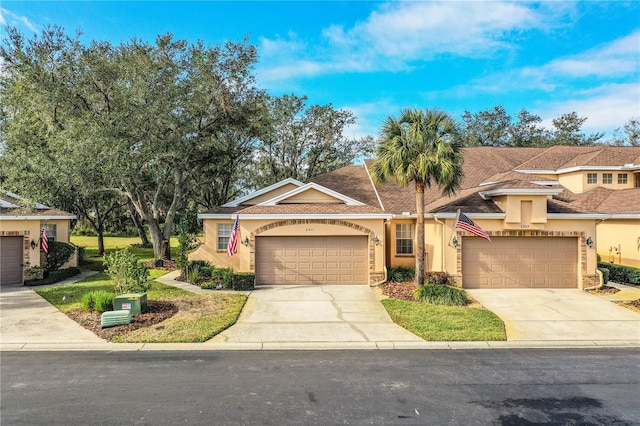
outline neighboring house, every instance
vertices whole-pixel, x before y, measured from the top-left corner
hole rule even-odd
[[[32,207],[24,207],[23,198],[16,194],[6,191],[0,190],[0,284],[4,286],[9,285],[22,285],[23,281],[29,279],[29,268],[36,266],[45,266],[45,254],[41,250],[41,244],[40,237],[43,226],[46,230],[49,242],[58,241],[69,243],[70,231],[70,221],[77,218],[76,216],[64,211],[54,209],[39,203]],[[77,260],[75,256],[62,268],[77,266]]]
[[[427,189],[425,196],[426,271],[446,271],[464,288],[514,288],[519,287],[586,288],[598,283],[596,252],[609,261],[609,247],[618,247],[622,263],[640,266],[640,253],[637,240],[640,236],[640,148],[599,146],[589,147],[556,147],[548,148],[498,148],[484,147],[464,149],[464,177],[460,191],[452,197],[442,197],[438,186]],[[204,224],[204,243],[189,258],[207,260],[217,266],[231,267],[236,271],[256,273],[256,284],[375,284],[385,281],[388,267],[415,266],[415,230],[416,214],[414,186],[402,187],[393,182],[382,185],[373,183],[368,170],[373,160],[368,160],[362,165],[345,167],[318,177],[307,183],[287,179],[199,215]],[[492,243],[453,227],[458,208],[491,236]],[[226,251],[236,214],[240,221],[238,252],[230,258]]]

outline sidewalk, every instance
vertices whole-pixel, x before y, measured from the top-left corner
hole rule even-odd
[[[119,344],[104,341],[76,323],[39,296],[29,286],[3,290],[0,294],[0,351],[149,351],[252,350],[304,350],[449,349],[576,348],[612,347],[640,347],[640,341],[618,341],[596,340],[566,341],[539,340],[519,341],[441,342],[426,342],[393,323],[389,324],[379,311],[363,308],[369,302],[366,292],[352,286],[342,295],[337,288],[322,291],[322,287],[304,289],[300,287],[261,288],[247,293],[249,299],[238,323],[205,343],[171,344],[149,344],[141,343]],[[173,271],[157,279],[157,281],[196,293],[204,294],[213,292],[174,279],[178,273]],[[621,296],[633,299],[640,297],[640,289],[623,286],[625,293]],[[311,298],[304,306],[292,311],[285,302],[298,303],[304,295]],[[54,285],[65,285],[92,275],[95,271],[86,271],[80,275]],[[270,301],[278,308],[273,312],[266,311],[263,304]],[[326,327],[328,332],[321,331]]]

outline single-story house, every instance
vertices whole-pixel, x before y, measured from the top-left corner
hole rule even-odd
[[[462,288],[516,288],[520,287],[585,288],[598,284],[597,253],[609,261],[609,247],[622,254],[616,262],[640,266],[640,148],[603,146],[581,147],[556,146],[549,148],[504,148],[482,147],[464,149],[464,177],[460,190],[452,197],[443,197],[439,187],[428,188],[425,194],[425,243],[427,271],[446,271]],[[373,160],[368,160],[359,165],[348,166],[304,182],[288,179],[254,192],[198,216],[203,220],[204,242],[189,258],[210,261],[213,265],[256,274],[256,285],[301,284],[377,284],[385,281],[390,267],[415,265],[415,233],[416,213],[414,185],[402,187],[393,182],[377,185],[368,172]],[[453,226],[459,209],[490,236],[491,242]],[[236,217],[239,221],[239,242],[236,254],[228,257],[227,246]]]
[[[8,191],[0,190],[0,284],[4,286],[13,285],[22,285],[24,281],[32,278],[30,271],[32,267],[45,265],[46,255],[42,252],[41,237],[42,228],[45,228],[49,242],[57,241],[69,243],[71,220],[77,219],[75,215],[38,203],[33,206],[26,206],[23,198],[16,194]],[[75,255],[63,268],[77,266],[77,259]]]

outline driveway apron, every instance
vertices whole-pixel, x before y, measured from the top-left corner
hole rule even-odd
[[[484,289],[480,290],[466,290],[473,298],[500,317],[505,323],[508,340],[551,341],[633,341],[640,342],[640,315],[616,304],[600,296],[593,295],[577,289]]]
[[[424,342],[420,338],[394,323],[369,286],[363,285],[316,285],[314,286],[269,286],[259,287],[252,292],[236,324],[210,340],[210,342],[283,344],[340,343],[374,342],[382,345],[386,342]]]
[[[90,331],[84,328],[68,317],[28,287],[20,286],[16,287],[0,287],[0,344],[4,347],[16,347],[27,344],[36,349],[40,344],[50,347],[54,345],[63,345],[108,343]],[[86,273],[59,284],[59,285],[79,280],[92,273]]]

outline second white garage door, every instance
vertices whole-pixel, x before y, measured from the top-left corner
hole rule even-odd
[[[366,236],[326,236],[324,237],[257,237],[255,258],[256,280],[257,285],[272,285],[287,284],[291,285],[326,284],[368,284],[368,263],[367,248],[368,240]]]
[[[464,237],[462,248],[462,277],[463,287],[468,288],[577,288],[578,265],[577,238],[548,237],[542,238],[531,237],[525,238],[493,237],[491,243],[480,238],[472,237]]]

